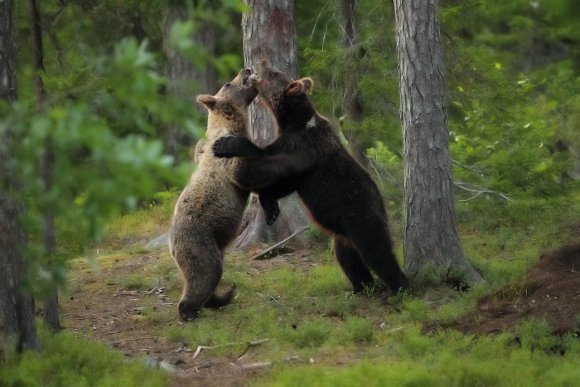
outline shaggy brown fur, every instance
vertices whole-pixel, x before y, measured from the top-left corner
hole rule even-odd
[[[237,170],[243,169],[243,161],[220,159],[213,156],[212,152],[204,152],[217,139],[225,135],[246,136],[247,107],[257,93],[254,88],[244,86],[250,71],[244,68],[233,81],[223,86],[215,96],[201,94],[196,100],[208,109],[208,118],[206,138],[199,143],[195,153],[198,165],[189,182],[177,201],[170,231],[170,251],[185,280],[182,296],[178,308],[179,316],[186,321],[195,318],[202,307],[218,307],[228,304],[234,296],[233,288],[221,295],[214,294],[222,275],[222,263],[224,249],[237,235],[244,209],[250,192],[232,183],[229,177],[235,175]]]

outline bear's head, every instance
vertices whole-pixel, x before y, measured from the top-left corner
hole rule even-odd
[[[257,90],[247,81],[251,73],[250,69],[242,69],[236,77],[232,81],[225,84],[214,96],[206,94],[197,96],[196,101],[206,107],[209,113],[208,118],[207,132],[206,134],[208,138],[216,136],[225,131],[231,135],[246,135],[247,112],[247,108],[257,94]]]
[[[242,108],[247,108],[257,94],[257,90],[248,81],[252,71],[248,68],[242,68],[236,77],[231,81],[222,86],[222,87],[214,97],[224,98],[230,101],[234,104]]]
[[[268,61],[263,60],[256,65],[256,73],[249,76],[249,83],[258,90],[259,94],[266,102],[279,120],[281,124],[284,124],[284,119],[292,117],[293,120],[297,120],[296,113],[301,112],[300,116],[304,115],[308,120],[314,112],[314,109],[308,98],[308,94],[312,90],[314,82],[311,78],[307,77],[296,80],[286,74],[271,67]]]
[[[208,95],[198,95],[196,101],[206,107],[208,111],[208,120],[207,124],[206,137],[210,139],[218,137],[222,135],[246,135],[246,130],[247,114],[244,108],[237,105],[227,98]]]

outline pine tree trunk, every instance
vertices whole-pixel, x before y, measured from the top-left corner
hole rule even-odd
[[[466,261],[455,222],[454,198],[445,109],[445,97],[440,30],[438,19],[436,0],[394,0],[397,31],[397,48],[399,56],[401,115],[403,126],[405,224],[404,229],[404,256],[406,273],[417,278],[434,271],[442,280],[457,281],[468,284],[481,280],[481,275]]]
[[[8,130],[4,130],[0,135],[0,185],[5,188],[0,190],[0,326],[6,342],[14,345],[18,351],[38,348],[34,317],[34,302],[32,296],[23,292],[22,285],[26,275],[26,269],[24,257],[24,251],[26,243],[26,235],[21,223],[23,211],[23,204],[17,199],[23,195],[17,191],[18,185],[17,172],[13,166],[13,157],[12,150],[13,134]],[[13,33],[12,18],[12,0],[5,0],[0,2],[0,98],[10,102],[16,100],[15,71],[15,59],[16,53]],[[5,187],[11,187],[9,192]]]
[[[366,168],[370,165],[366,154],[366,146],[354,128],[354,126],[359,124],[363,120],[364,112],[362,98],[358,85],[359,77],[359,72],[356,68],[363,52],[359,45],[356,20],[357,0],[338,0],[340,38],[340,44],[344,52],[345,57],[343,66],[347,65],[343,70],[345,74],[344,80],[345,80],[343,96],[343,101],[345,117],[341,124],[341,128],[347,139],[353,155],[358,162]]]
[[[197,68],[191,59],[174,50],[169,45],[171,30],[174,23],[187,21],[190,17],[188,8],[185,4],[180,5],[170,4],[163,20],[163,28],[164,50],[167,57],[167,66],[166,70],[168,79],[167,92],[182,99],[191,101],[192,107],[195,106],[195,95],[207,93],[214,94],[219,88],[217,81],[217,75],[214,67],[208,60],[204,68]],[[203,50],[209,55],[215,55],[217,36],[216,25],[208,21],[202,23],[192,37],[195,46]],[[195,140],[181,129],[171,126],[165,129],[165,143],[169,154],[178,157],[179,149],[191,143]]]
[[[245,67],[252,67],[262,59],[268,59],[274,67],[296,78],[297,74],[297,58],[294,16],[294,0],[246,0],[245,2],[249,7],[249,11],[243,15],[242,20],[244,55]],[[263,212],[257,201],[253,198],[247,211],[247,226],[234,244],[238,247],[245,247],[258,242],[277,242],[303,228],[309,222],[303,207],[295,193],[279,201],[281,214],[272,226],[267,226]],[[250,107],[250,120],[249,124],[251,140],[260,146],[266,146],[277,138],[277,126],[275,118],[269,109],[263,105],[258,97]]]
[[[41,13],[37,0],[30,0],[29,2],[31,17],[31,29],[33,36],[33,56],[36,73],[35,79],[38,104],[42,104],[46,97],[46,92],[41,74],[45,73],[44,62],[43,37]],[[43,215],[43,245],[48,264],[47,270],[51,272],[55,270],[54,259],[54,255],[56,248],[55,217],[54,210],[45,207]],[[47,293],[43,298],[43,320],[46,326],[54,332],[60,330],[60,326],[58,296],[58,286],[53,282],[48,285]],[[44,190],[47,196],[52,188],[53,184],[54,165],[55,161],[50,138],[45,141],[45,148],[41,156],[39,163]]]

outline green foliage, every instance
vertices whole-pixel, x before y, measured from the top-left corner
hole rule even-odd
[[[484,192],[475,198],[501,200],[500,192],[517,200],[533,197],[551,197],[564,195],[578,185],[572,181],[580,175],[577,156],[580,152],[578,98],[580,87],[576,63],[578,59],[578,32],[571,27],[570,12],[578,8],[572,0],[537,3],[520,0],[498,3],[471,1],[444,2],[440,9],[446,67],[448,114],[451,153],[455,162],[454,175],[464,188],[457,191],[460,199],[472,199],[477,194],[467,189]],[[298,29],[305,61],[302,72],[313,77],[317,84],[313,97],[319,110],[340,122],[343,132],[365,148],[371,148],[369,155],[374,162],[373,169],[384,182],[386,197],[402,204],[401,132],[398,116],[398,79],[394,38],[394,21],[391,2],[357,3],[357,46],[353,49],[342,49],[339,44],[340,32],[337,9],[324,2],[308,3],[308,10],[298,7]],[[345,113],[343,98],[346,84],[355,80],[363,102],[364,120],[354,123],[341,119]]]
[[[120,2],[76,3],[43,2],[39,6],[43,20],[44,52],[42,78],[45,94],[39,98],[33,86],[36,73],[31,56],[28,25],[30,13],[26,3],[18,3],[15,15],[18,51],[19,100],[12,105],[1,104],[0,137],[4,138],[10,130],[13,141],[0,144],[11,148],[15,156],[6,166],[17,173],[27,217],[25,221],[31,240],[28,250],[33,276],[29,282],[41,292],[45,283],[63,285],[66,276],[65,263],[67,258],[74,254],[84,253],[96,241],[102,241],[104,234],[104,221],[110,217],[128,213],[149,202],[155,193],[173,186],[182,187],[192,169],[191,165],[179,163],[166,153],[166,144],[161,140],[167,127],[178,128],[191,137],[199,137],[203,129],[198,123],[201,119],[198,109],[193,108],[191,100],[166,93],[167,83],[162,46],[162,17],[170,2],[163,0],[146,3],[129,0]],[[208,55],[204,47],[195,46],[192,38],[202,27],[203,22],[210,20],[223,28],[230,28],[231,13],[243,10],[243,2],[235,0],[208,7],[209,2],[187,2],[191,18],[173,26],[171,36],[166,37],[168,46],[194,58],[199,67],[205,67]],[[58,250],[49,257],[42,244],[43,220],[47,216],[55,217]],[[220,74],[229,76],[240,67],[239,55],[228,53],[210,60]],[[43,156],[47,154],[55,160],[47,164],[51,182],[46,186]],[[169,203],[158,211],[167,210]]]
[[[145,386],[165,386],[167,382],[167,376],[164,372],[146,367],[144,362],[138,361],[126,361],[121,353],[111,351],[103,344],[98,343],[66,333],[61,333],[54,335],[41,331],[41,344],[44,352],[28,352],[19,357],[15,354],[10,355],[0,366],[0,385],[7,386],[36,386],[40,384],[47,387],[72,386],[132,386],[136,385]]]
[[[135,209],[140,199],[152,195],[162,182],[176,182],[184,179],[187,168],[172,166],[172,159],[164,154],[162,142],[151,137],[157,132],[156,125],[188,119],[167,108],[165,98],[157,93],[163,79],[153,70],[154,56],[147,51],[145,43],[140,44],[131,39],[120,42],[113,57],[93,69],[94,77],[74,97],[56,96],[39,109],[24,100],[15,103],[10,112],[0,124],[2,134],[9,129],[18,140],[14,147],[16,156],[14,168],[18,168],[23,190],[27,192],[28,224],[34,240],[41,227],[39,214],[54,213],[61,225],[74,224],[79,245],[83,245],[82,240],[100,239],[102,235],[102,221],[109,215],[118,211]],[[52,183],[47,190],[42,181],[38,165],[44,148],[49,146],[54,158],[54,170]]]

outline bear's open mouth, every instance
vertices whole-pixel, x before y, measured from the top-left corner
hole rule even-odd
[[[242,71],[242,84],[243,86],[247,86],[248,84],[248,80],[252,74],[252,70],[249,68],[243,68]]]

